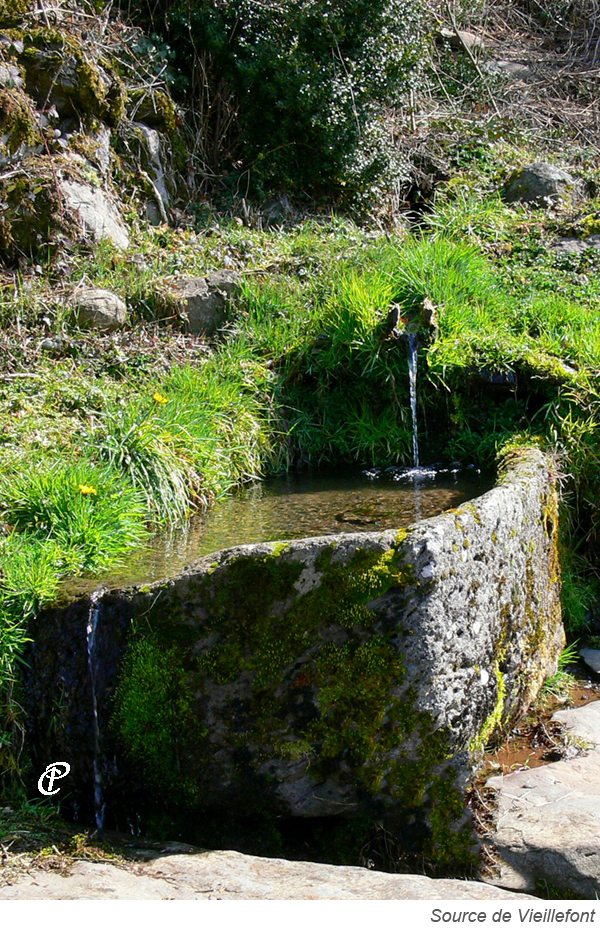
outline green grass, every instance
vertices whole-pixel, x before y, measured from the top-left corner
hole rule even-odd
[[[188,442],[179,429],[168,429],[161,416],[158,403],[152,399],[134,400],[124,407],[117,405],[104,411],[89,436],[90,448],[100,461],[107,463],[111,470],[125,477],[146,500],[146,516],[155,515],[157,522],[181,522],[188,516],[193,496],[199,492],[200,477],[186,458]],[[157,392],[158,398],[164,396]]]
[[[395,299],[402,303],[408,312],[418,310],[426,296],[444,311],[439,324],[444,327],[443,335],[455,332],[457,323],[456,314],[461,310],[463,314],[462,322],[478,328],[493,317],[493,312],[501,296],[495,280],[492,268],[478,247],[469,243],[435,236],[431,238],[410,239],[391,250],[387,256],[388,273],[394,284]]]
[[[573,642],[562,651],[559,657],[557,671],[544,682],[540,691],[540,697],[543,701],[544,698],[553,697],[561,701],[568,701],[572,690],[578,681],[573,674],[567,670],[578,660],[578,642]]]
[[[566,552],[583,551],[576,561],[565,556],[565,616],[572,631],[581,630],[595,592],[584,550],[600,542],[600,397],[593,383],[600,366],[600,338],[596,324],[600,298],[593,254],[565,262],[544,247],[560,224],[575,223],[574,217],[536,217],[530,210],[505,207],[483,180],[474,188],[461,179],[441,194],[420,235],[367,236],[346,221],[308,222],[291,231],[259,232],[227,223],[202,232],[150,230],[124,256],[102,246],[93,256],[75,256],[63,282],[65,293],[84,274],[91,285],[112,287],[127,297],[136,337],[87,335],[71,327],[67,305],[49,302],[49,328],[64,341],[60,352],[43,355],[24,339],[14,339],[12,368],[0,382],[0,494],[2,574],[0,581],[0,676],[4,676],[4,715],[11,715],[7,699],[25,643],[27,617],[54,598],[61,578],[73,573],[105,570],[145,541],[151,526],[182,524],[193,509],[203,507],[247,480],[299,465],[327,463],[408,464],[413,460],[406,349],[403,342],[384,337],[389,304],[399,302],[404,319],[416,322],[425,297],[436,307],[438,334],[433,343],[425,333],[419,352],[419,419],[426,450],[435,457],[492,465],[508,440],[536,435],[562,453],[571,477],[564,512]],[[156,310],[154,281],[179,272],[201,274],[225,261],[245,267],[241,312],[217,348],[199,353],[194,343],[148,322]],[[21,282],[18,300],[7,285],[0,295],[0,319],[18,311],[21,327],[37,321],[47,295],[48,279]],[[490,388],[489,373],[511,376],[502,390]]]
[[[10,538],[19,538],[20,542],[54,544],[53,557],[63,563],[63,573],[73,574],[84,571],[98,571],[115,564],[130,549],[143,543],[147,537],[145,525],[146,512],[139,492],[109,469],[86,463],[75,462],[67,464],[57,462],[43,470],[35,469],[0,481],[0,515],[12,531]]]
[[[86,375],[84,349],[80,363],[49,360],[38,381],[11,384],[5,391],[5,408],[20,417],[1,450],[7,475],[21,470],[20,450],[27,444],[42,463],[48,457],[43,442],[53,441],[52,418],[60,418],[55,433],[65,463],[75,454],[107,468],[142,494],[148,522],[182,522],[194,506],[203,506],[239,483],[296,462],[349,461],[383,464],[410,461],[411,445],[405,353],[401,344],[381,338],[389,304],[399,301],[407,318],[415,317],[426,297],[438,308],[438,341],[421,349],[420,394],[424,413],[445,398],[450,431],[445,440],[450,457],[493,459],[498,445],[531,415],[517,395],[479,411],[458,385],[473,369],[528,372],[543,379],[562,362],[576,366],[567,380],[580,389],[599,356],[599,341],[593,332],[594,307],[562,294],[516,292],[502,270],[487,258],[464,227],[467,220],[485,233],[484,216],[505,232],[523,219],[522,213],[456,185],[448,191],[429,221],[430,236],[367,239],[348,223],[308,224],[293,233],[260,233],[235,226],[213,230],[211,235],[153,231],[139,248],[138,264],[103,249],[85,266],[94,284],[112,286],[117,281],[129,292],[132,309],[148,290],[150,273],[135,271],[144,262],[155,275],[174,273],[185,258],[187,272],[200,273],[209,267],[216,251],[244,255],[251,273],[245,283],[244,310],[219,350],[190,365],[172,366],[168,376],[152,378],[152,361],[141,368],[131,357],[116,367],[105,362]],[[565,441],[581,449],[582,420],[579,401],[569,403],[552,388],[544,411],[535,410],[533,420]]]

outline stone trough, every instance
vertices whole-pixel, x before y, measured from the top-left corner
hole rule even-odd
[[[28,687],[30,723],[39,771],[56,758],[71,763],[70,798],[90,815],[95,783],[108,807],[143,806],[196,818],[256,816],[262,822],[286,818],[360,818],[383,824],[409,848],[445,866],[469,863],[474,841],[464,798],[478,753],[494,730],[522,715],[555,667],[564,642],[560,608],[560,572],[557,551],[557,488],[551,461],[535,448],[513,454],[493,490],[455,509],[400,531],[370,532],[240,546],[204,557],[179,576],[165,582],[110,591],[47,611],[35,620]]]

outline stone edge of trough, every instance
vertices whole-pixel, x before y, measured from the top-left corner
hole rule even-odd
[[[373,550],[386,551],[422,534],[434,532],[441,537],[446,529],[452,530],[461,519],[472,519],[475,507],[480,511],[480,517],[490,511],[495,514],[516,489],[521,488],[524,497],[529,493],[532,481],[537,483],[541,475],[542,482],[551,485],[556,484],[556,467],[552,458],[535,446],[526,446],[509,454],[501,465],[496,483],[490,490],[436,516],[419,520],[405,528],[397,528],[381,531],[363,531],[317,536],[299,537],[292,540],[272,540],[229,547],[209,553],[190,563],[175,575],[146,584],[142,582],[113,588],[106,586],[106,593],[119,592],[123,594],[141,590],[148,591],[165,587],[165,582],[174,583],[182,579],[205,572],[212,572],[217,567],[238,557],[284,555],[292,558],[297,550],[305,550],[308,543],[318,548],[335,547],[332,562],[342,561],[347,552],[360,546]],[[431,579],[425,564],[419,567],[419,581],[426,582]]]

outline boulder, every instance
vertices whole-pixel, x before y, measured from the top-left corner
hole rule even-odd
[[[556,241],[550,246],[551,250],[559,254],[568,255],[579,255],[591,249],[596,251],[600,250],[600,235],[594,234],[582,239],[573,237],[566,237]]]
[[[211,337],[233,317],[235,298],[241,293],[241,276],[235,272],[224,270],[212,273],[205,277],[178,277],[156,283],[156,291],[157,303],[168,316],[177,316],[184,320],[186,331]]]
[[[489,779],[488,786],[499,789],[498,828],[492,840],[499,873],[492,883],[511,890],[532,891],[545,882],[555,889],[588,899],[597,899],[600,895],[600,702],[593,702],[577,709],[555,713],[553,718],[567,726],[575,745],[585,750],[574,758],[551,763],[545,766]]]
[[[588,667],[597,674],[600,674],[600,649],[596,649],[582,648],[578,653]]]
[[[87,137],[88,147],[87,157],[98,170],[102,178],[106,179],[109,176],[111,167],[111,131],[108,126],[101,124],[97,131],[89,133]]]
[[[536,206],[549,206],[575,192],[576,182],[568,172],[556,166],[550,164],[539,162],[527,166],[513,173],[507,181],[503,191],[503,199],[509,203],[518,201]]]
[[[43,138],[40,131],[40,122],[36,117],[31,105],[31,101],[20,87],[2,87],[0,89],[0,163],[2,167],[33,152],[41,152],[43,148]]]
[[[473,52],[484,50],[485,46],[484,39],[478,35],[467,31],[461,30],[456,31],[447,27],[442,27],[437,34],[436,39],[439,43],[447,42],[453,50],[460,50],[466,48]]]
[[[86,46],[73,35],[42,27],[26,33],[22,52],[19,56],[19,64],[25,72],[25,89],[34,101],[37,109],[46,110],[52,105],[61,117],[98,118],[111,125],[115,125],[124,114],[125,92],[121,81],[116,74],[111,72],[106,62],[100,63],[98,50],[90,45]]]
[[[491,60],[485,64],[485,69],[492,74],[499,74],[516,81],[525,81],[531,77],[531,69],[527,62],[510,60]]]
[[[266,201],[262,207],[261,212],[261,216],[268,227],[275,227],[293,222],[296,216],[294,209],[288,197],[283,193]]]
[[[175,183],[167,168],[167,162],[163,137],[157,130],[137,121],[134,126],[141,142],[140,164],[145,170],[152,187],[153,198],[147,202],[146,211],[148,221],[152,224],[168,223],[168,213],[171,203],[171,194],[169,188],[175,189]]]
[[[129,234],[124,222],[116,199],[107,189],[77,180],[63,179],[59,185],[67,209],[83,235],[92,238],[96,243],[106,239],[119,249],[126,249],[129,245]]]
[[[125,249],[129,243],[129,234],[120,212],[118,201],[102,180],[95,168],[81,156],[71,154],[63,156],[33,155],[20,159],[18,167],[5,173],[0,179],[0,199],[7,205],[0,224],[0,250],[9,261],[24,255],[32,258],[55,242],[68,240],[99,241],[107,238],[116,248]]]
[[[85,288],[77,291],[73,296],[71,301],[76,321],[79,326],[108,332],[120,328],[127,321],[127,309],[125,303],[115,294],[108,290],[92,288]]]
[[[9,88],[23,88],[24,82],[20,69],[15,65],[11,63],[0,63],[0,88],[6,89]]]

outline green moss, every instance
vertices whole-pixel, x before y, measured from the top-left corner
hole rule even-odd
[[[321,649],[313,667],[313,683],[316,689],[319,717],[307,728],[307,734],[313,745],[318,746],[318,759],[312,768],[328,769],[330,760],[336,760],[336,768],[341,758],[353,767],[360,779],[373,789],[373,764],[394,745],[399,745],[404,735],[391,725],[398,701],[390,697],[392,689],[401,685],[405,676],[403,662],[396,649],[385,637],[375,636],[366,642],[351,641],[342,645],[330,644]]]
[[[166,648],[153,637],[135,641],[129,648],[124,659],[120,683],[116,691],[113,724],[131,759],[142,769],[145,778],[156,792],[179,805],[197,799],[194,781],[181,772],[183,756],[191,744],[196,755],[200,750],[208,734],[201,727],[192,709],[192,696],[187,686],[187,676],[183,667],[184,653],[177,647]]]
[[[257,688],[278,681],[286,668],[309,647],[312,637],[322,625],[338,625],[346,629],[372,623],[373,615],[366,605],[394,584],[403,584],[404,576],[396,564],[395,549],[382,553],[359,550],[347,565],[331,562],[334,547],[328,547],[315,559],[315,567],[323,577],[317,587],[299,596],[295,584],[303,570],[303,564],[285,560],[287,544],[283,544],[270,555],[238,558],[227,566],[221,580],[212,576],[213,591],[210,627],[220,630],[219,641],[201,661],[201,670],[221,683],[233,681],[243,669],[253,673]],[[295,601],[284,613],[281,605],[295,594]]]
[[[226,572],[217,579],[214,574],[209,576],[214,586],[211,615],[209,626],[221,632],[218,644],[200,660],[198,670],[221,683],[234,681],[244,669],[257,676],[257,684],[262,685],[279,674],[294,657],[295,652],[306,647],[305,636],[296,629],[286,629],[286,621],[274,607],[277,603],[286,601],[295,591],[294,586],[302,571],[303,565],[279,560],[281,556],[274,554],[258,557],[242,557],[227,565]]]
[[[274,544],[273,543],[272,554],[274,557],[278,557],[284,553],[289,547],[289,542],[282,541],[284,542],[278,542]]]
[[[274,743],[275,750],[280,758],[292,761],[298,761],[302,759],[308,759],[312,756],[314,751],[312,743],[307,739],[297,739],[295,740],[279,740]]]
[[[0,89],[0,132],[8,137],[6,147],[11,154],[17,151],[22,144],[30,146],[41,143],[42,139],[39,129],[36,124],[35,115],[32,102],[24,92],[16,88]]]
[[[469,752],[476,752],[482,749],[488,742],[494,733],[504,723],[504,707],[506,695],[506,683],[497,661],[494,668],[497,684],[497,697],[495,706],[484,722],[477,736],[473,738],[469,746]]]
[[[335,551],[337,544],[334,543],[322,551],[317,557],[315,561],[315,570],[319,572],[325,572],[330,566],[333,554]]]
[[[22,14],[27,12],[33,5],[32,0],[0,0],[0,26],[5,27],[17,26],[22,21]]]
[[[243,672],[251,674],[257,709],[256,727],[262,734],[275,733],[269,709],[269,696],[296,661],[317,645],[317,657],[307,664],[297,686],[325,687],[322,699],[327,707],[332,694],[343,691],[353,695],[346,710],[352,716],[352,701],[362,695],[365,716],[370,715],[374,726],[380,726],[383,710],[375,695],[390,688],[390,678],[396,685],[404,678],[401,664],[393,645],[377,637],[366,643],[362,642],[364,625],[372,625],[374,616],[367,603],[395,584],[402,584],[405,578],[397,564],[395,549],[382,553],[359,550],[348,564],[330,563],[334,548],[328,546],[316,560],[321,573],[321,584],[299,596],[295,585],[304,568],[303,564],[287,560],[283,551],[257,557],[242,557],[210,573],[200,585],[202,597],[210,604],[210,615],[205,621],[203,633],[215,642],[206,653],[189,661],[195,688],[200,689],[206,676],[222,684],[235,681]],[[177,643],[181,648],[201,638],[201,633],[184,622],[184,610],[171,592],[168,609],[160,598],[155,601],[150,612],[140,606],[144,622],[162,644]],[[346,630],[348,643],[339,650],[320,641],[319,629],[337,626]],[[297,596],[285,612],[283,606],[293,594]],[[349,688],[353,667],[356,673],[353,690]],[[328,743],[323,755],[330,756],[332,744]],[[324,720],[331,716],[327,710],[323,715]]]
[[[187,694],[203,695],[209,679],[220,684],[246,681],[235,702],[239,725],[226,735],[231,749],[243,754],[244,766],[256,769],[268,760],[303,761],[311,777],[319,781],[342,772],[369,797],[383,793],[395,801],[397,810],[414,811],[430,797],[432,786],[448,778],[444,773],[454,752],[452,736],[446,729],[434,729],[431,715],[416,708],[416,690],[406,687],[404,660],[392,631],[386,632],[370,603],[390,589],[412,583],[411,571],[402,565],[396,548],[382,552],[360,549],[344,564],[334,559],[336,547],[328,546],[315,558],[316,586],[300,594],[296,585],[305,564],[291,562],[284,548],[258,557],[245,556],[221,565],[199,583],[198,592],[188,589],[185,598],[200,596],[203,605],[201,630],[183,621],[182,606],[171,591],[168,608],[159,600],[145,619],[153,631],[149,640],[163,651],[143,654],[157,659],[156,679],[162,682],[167,664]],[[465,811],[458,794],[450,805],[440,783],[434,798],[435,814],[432,821],[432,843],[442,858],[459,849],[462,858],[471,836],[452,830]],[[120,725],[123,738],[150,718],[154,684],[143,684],[136,666],[126,665],[120,689]],[[148,765],[141,748],[130,735],[128,749]],[[122,695],[133,693],[146,705],[144,711],[134,702],[126,703]],[[195,642],[194,649],[182,648],[181,630]],[[175,717],[185,718],[190,706],[184,702]],[[126,720],[129,706],[133,708],[131,721]],[[407,740],[419,749],[406,750]],[[199,643],[206,651],[197,655]]]
[[[431,831],[430,856],[439,868],[463,869],[471,867],[474,871],[478,864],[478,858],[474,846],[474,832],[470,820],[457,827],[465,815],[465,802],[464,793],[458,787],[450,772],[446,772],[435,779],[429,791],[431,803],[431,811],[429,815],[429,823]]]
[[[559,592],[561,581],[561,569],[559,548],[558,495],[552,490],[547,495],[542,507],[542,521],[549,545],[548,576],[548,596],[555,601],[555,615],[549,618],[546,612],[539,609],[538,597],[536,593],[536,575],[538,568],[533,551],[528,551],[525,570],[525,602],[524,607],[527,624],[527,633],[525,648],[528,657],[535,657],[535,667],[540,670],[549,668],[553,660],[557,660],[559,651],[564,645],[564,634],[557,650],[557,637],[548,634],[549,630],[555,631],[561,622],[561,610]],[[543,681],[539,672],[537,676],[524,676],[520,683],[519,696],[522,705],[528,705],[536,698]],[[550,649],[555,650],[553,655],[548,654]]]
[[[67,234],[73,231],[72,226],[65,214],[50,163],[51,159],[42,157],[30,157],[24,162],[22,171],[0,183],[0,195],[10,208],[3,213],[0,222],[0,249],[5,256],[12,259],[16,254],[35,255],[41,249],[46,249],[58,230]]]
[[[125,91],[121,80],[114,72],[110,62],[104,58],[96,63],[91,61],[77,38],[59,30],[45,27],[31,30],[24,35],[25,47],[23,58],[27,75],[27,87],[38,97],[51,97],[56,77],[70,58],[74,63],[76,77],[74,82],[59,83],[57,92],[69,100],[73,108],[85,119],[96,118],[115,126],[125,115]],[[108,79],[101,75],[100,67]]]
[[[163,90],[154,90],[151,95],[146,89],[135,89],[130,96],[130,104],[134,109],[137,119],[167,133],[172,137],[176,137],[180,130],[181,124],[173,101]]]
[[[403,698],[399,714],[395,722],[404,739],[410,735],[418,745],[418,750],[410,755],[403,753],[386,777],[393,797],[404,807],[408,809],[416,807],[422,804],[436,771],[450,759],[453,753],[451,734],[444,728],[434,729],[431,714],[416,709],[416,694],[410,689]]]
[[[111,84],[106,94],[104,105],[105,106],[104,119],[110,126],[117,126],[125,118],[126,112],[126,101],[127,97],[124,85],[121,78],[112,71],[111,74]]]

